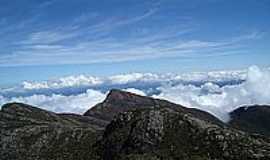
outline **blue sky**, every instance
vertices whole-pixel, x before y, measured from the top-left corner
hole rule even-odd
[[[112,0],[108,1],[102,0],[20,0],[0,0],[0,86],[16,83],[23,80],[42,80],[67,75],[80,74],[107,75],[136,72],[181,72],[238,69],[252,65],[269,66],[270,50],[270,1],[266,0],[191,0],[187,1],[181,0]]]

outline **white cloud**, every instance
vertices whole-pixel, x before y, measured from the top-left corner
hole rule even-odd
[[[131,36],[127,39],[104,38],[104,35],[109,35],[114,29],[127,23],[130,23],[149,16],[155,12],[151,11],[144,16],[124,21],[116,22],[110,19],[85,28],[76,29],[72,27],[60,27],[52,29],[43,30],[31,33],[27,36],[28,38],[15,43],[18,48],[11,53],[16,56],[9,56],[8,58],[0,55],[0,66],[11,66],[34,65],[69,64],[88,64],[100,62],[120,62],[132,60],[149,59],[167,57],[181,57],[190,58],[194,57],[227,55],[245,52],[246,50],[238,45],[245,40],[251,40],[250,36],[245,35],[231,39],[217,40],[207,40],[193,39],[189,40],[183,39],[182,34],[191,34],[191,30],[188,30],[187,27],[171,28],[166,28],[158,33],[148,32],[150,33],[139,36]],[[92,38],[81,38],[78,42],[77,38],[85,35]],[[70,44],[73,40],[75,42],[70,45]],[[68,59],[65,57],[74,57]]]
[[[155,74],[147,73],[133,73],[131,74],[127,74],[117,75],[109,77],[109,81],[110,79],[111,83],[116,84],[124,84],[132,82],[141,81],[152,81],[150,82],[157,81],[159,79],[159,75]]]
[[[19,97],[5,98],[2,96],[0,96],[0,103],[3,104],[9,102],[19,102],[28,104],[40,107],[41,108],[55,112],[62,113],[62,112],[69,113],[76,113],[81,114],[83,113],[96,104],[104,100],[106,95],[98,91],[93,90],[89,89],[84,93],[76,95],[67,96],[56,94],[50,95],[52,96],[40,95],[34,95],[26,97]]]
[[[248,69],[246,81],[240,84],[232,85],[227,85],[220,87],[210,82],[206,83],[202,86],[186,85],[181,84],[176,86],[163,86],[159,88],[162,93],[159,94],[153,97],[166,99],[189,107],[195,107],[212,113],[213,114],[226,121],[229,119],[228,114],[231,111],[242,105],[263,104],[270,104],[270,74],[269,70],[262,70],[255,66],[253,66]]]
[[[165,74],[143,73],[137,73],[123,74],[115,75],[107,77],[97,77],[85,75],[73,76],[69,76],[47,81],[38,82],[24,81],[21,85],[22,89],[28,90],[49,89],[55,89],[71,87],[92,86],[92,87],[96,86],[111,85],[121,85],[132,84],[139,85],[145,83],[151,84],[156,83],[181,83],[186,82],[184,83],[201,82],[222,82],[238,80],[243,80],[247,77],[244,71],[220,71],[218,72],[201,72],[185,74],[171,74],[169,73]]]
[[[78,33],[69,32],[61,33],[64,31],[51,30],[49,31],[43,31],[37,32],[30,34],[28,39],[24,41],[23,41],[19,43],[26,44],[43,44],[49,46],[49,44],[58,42],[64,40],[68,40],[66,39],[72,38],[78,35],[76,34]]]
[[[142,91],[138,89],[132,88],[127,88],[129,89],[124,89],[124,91],[132,93],[143,96],[147,96],[146,93],[145,93]]]
[[[110,89],[117,88],[140,95],[146,95],[164,99],[189,107],[195,107],[210,112],[225,121],[229,120],[228,113],[241,105],[260,104],[270,104],[270,69],[261,69],[255,66],[251,66],[248,70],[238,71],[222,71],[203,73],[193,73],[176,75],[174,74],[163,74],[139,73],[116,75],[108,77],[96,77],[84,75],[64,77],[59,79],[40,82],[23,82],[22,85],[0,90],[0,104],[16,101],[39,106],[45,109],[57,112],[67,112],[82,113],[94,105],[103,100]]]
[[[88,86],[97,85],[103,82],[99,79],[99,78],[91,76],[80,75],[78,76],[70,76],[61,78],[57,80],[40,82],[28,82],[26,81],[22,83],[23,88],[26,89],[30,90],[35,89],[45,89],[60,88],[69,87],[84,86]]]

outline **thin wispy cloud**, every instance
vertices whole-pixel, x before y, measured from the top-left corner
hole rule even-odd
[[[25,64],[24,57],[27,58],[27,62],[31,62],[34,64],[43,64],[58,63],[62,64],[87,63],[93,63],[113,61],[118,62],[123,61],[149,58],[170,57],[172,56],[177,57],[184,57],[200,55],[201,56],[207,56],[215,51],[222,50],[224,53],[231,54],[232,50],[235,50],[240,42],[246,40],[250,40],[250,35],[242,36],[240,37],[247,37],[239,39],[235,42],[231,40],[220,41],[216,42],[212,41],[188,40],[183,40],[179,37],[172,42],[169,38],[174,36],[174,34],[162,33],[161,36],[149,36],[141,38],[135,38],[131,40],[120,41],[112,39],[103,38],[90,41],[81,41],[73,45],[57,44],[56,42],[66,39],[70,39],[70,37],[78,33],[60,34],[52,34],[44,32],[36,35],[29,41],[22,46],[19,51],[15,52],[15,55],[20,56],[21,63]],[[42,58],[51,58],[56,60],[43,63],[45,59],[40,59],[40,56],[45,56]],[[74,57],[70,60],[65,60],[65,56]],[[220,54],[220,51],[215,54]],[[17,65],[20,65],[17,60]],[[236,37],[231,39],[237,39]]]
[[[56,2],[56,0],[48,0],[44,2],[39,4],[37,8],[39,9],[42,8],[47,7],[51,5],[54,5],[52,4]]]
[[[116,8],[115,12],[99,10],[84,10],[77,13],[66,13],[65,15],[73,17],[64,21],[61,16],[49,23],[41,21],[42,18],[46,18],[50,13],[44,12],[44,8],[52,12],[57,12],[49,9],[54,7],[56,3],[63,3],[65,2],[52,0],[37,4],[33,4],[33,13],[37,13],[32,17],[28,17],[21,21],[5,27],[0,31],[3,35],[8,32],[14,31],[0,43],[0,51],[5,49],[5,53],[0,54],[0,66],[42,65],[53,64],[71,64],[127,61],[132,60],[177,57],[185,57],[196,58],[207,56],[215,56],[235,54],[245,52],[251,47],[246,44],[247,41],[256,41],[265,37],[265,32],[251,30],[249,31],[234,33],[233,35],[220,37],[214,37],[212,33],[203,38],[199,34],[204,34],[200,23],[194,15],[190,15],[189,9],[195,7],[183,7],[184,11],[180,13],[179,9],[170,9],[176,6],[165,6],[168,2],[161,1],[151,2],[127,6],[123,11]],[[10,21],[2,19],[0,24],[4,25]],[[137,12],[127,12],[135,8]],[[196,8],[201,6],[196,2]]]

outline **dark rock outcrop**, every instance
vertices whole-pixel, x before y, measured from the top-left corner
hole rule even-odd
[[[254,105],[252,106],[247,106],[241,107],[237,109],[230,113],[231,119],[229,122],[230,126],[247,132],[254,133],[262,134],[268,136],[270,136],[270,106],[264,105]]]
[[[270,159],[270,140],[263,136],[250,134],[230,127],[208,113],[197,109],[188,108],[165,101],[137,95],[117,90],[112,90],[104,101],[87,111],[84,116],[72,114],[57,114],[24,104],[16,103],[5,104],[0,112],[0,160],[47,160],[51,159],[64,160],[72,160],[74,159],[83,160],[136,159],[140,160],[155,159],[207,160],[266,160]]]

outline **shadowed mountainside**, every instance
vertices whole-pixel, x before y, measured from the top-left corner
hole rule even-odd
[[[247,106],[241,107],[237,109],[230,113],[231,119],[229,123],[229,125],[238,129],[252,133],[262,134],[268,136],[270,136],[270,106],[262,105],[255,105],[253,106]]]

